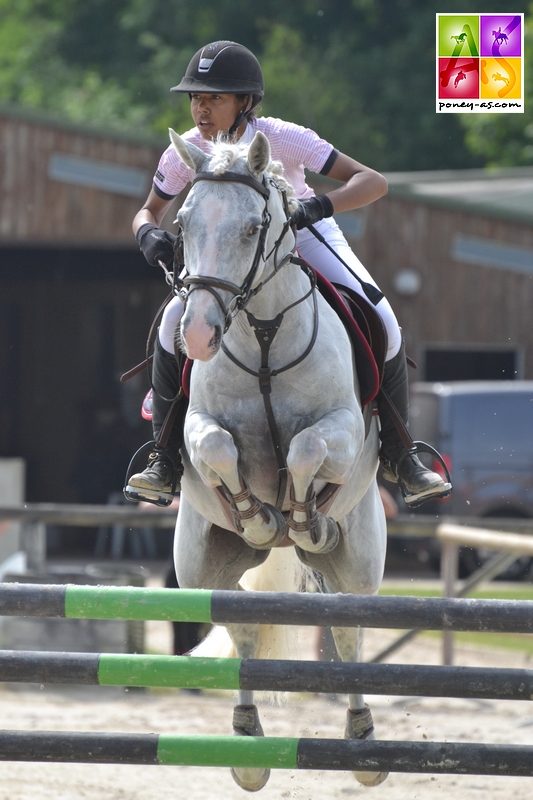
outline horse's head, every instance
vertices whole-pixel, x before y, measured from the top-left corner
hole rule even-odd
[[[249,147],[218,142],[215,146],[214,154],[209,156],[194,145],[186,142],[171,129],[171,141],[183,161],[196,172],[191,189],[177,217],[183,235],[184,261],[188,274],[184,282],[188,288],[187,307],[181,322],[180,345],[191,359],[208,360],[218,352],[223,336],[235,314],[246,305],[267,278],[271,276],[294,247],[294,235],[287,221],[287,209],[282,198],[288,186],[282,177],[280,166],[271,163],[270,145],[266,137],[258,131]]]

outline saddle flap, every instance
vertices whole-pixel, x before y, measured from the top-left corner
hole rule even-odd
[[[346,287],[333,284],[321,274],[316,271],[317,285],[321,293],[342,321],[352,344],[360,389],[361,402],[363,406],[372,402],[380,390],[387,347],[387,336],[382,321],[372,305],[353,291]]]
[[[351,312],[368,342],[377,366],[379,374],[379,382],[381,386],[388,347],[388,336],[382,320],[372,303],[348,287],[336,286],[337,290],[341,296],[348,304]]]

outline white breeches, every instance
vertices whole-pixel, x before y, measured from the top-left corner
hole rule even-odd
[[[174,345],[174,334],[179,324],[185,308],[184,303],[181,297],[177,295],[166,305],[161,320],[159,331],[159,339],[162,346],[169,353],[174,354],[175,350]]]
[[[365,296],[360,284],[343,265],[307,228],[297,232],[297,249],[300,256],[330,281],[348,287],[361,296]],[[377,287],[376,283],[349,246],[342,232],[332,217],[314,224],[328,243],[361,279]],[[181,297],[177,296],[169,302],[164,311],[159,328],[159,337],[162,347],[170,353],[174,353],[174,334],[184,310],[184,305]],[[386,329],[388,339],[387,362],[397,354],[401,345],[401,331],[393,311],[387,299],[383,298],[375,307]]]
[[[359,295],[366,298],[360,284],[334,255],[305,227],[297,236],[297,248],[300,256],[331,282],[347,286]],[[367,282],[379,288],[369,273],[351,249],[341,230],[333,218],[328,218],[322,220],[314,225],[328,243],[358,277]],[[392,308],[387,299],[383,298],[375,308],[383,323],[388,337],[387,361],[394,357],[399,351],[401,344],[401,331]]]

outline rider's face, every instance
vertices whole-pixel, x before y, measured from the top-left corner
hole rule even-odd
[[[239,112],[245,107],[246,103],[234,94],[194,93],[191,96],[191,113],[194,121],[203,138],[211,140],[216,138],[218,133],[227,132],[234,122]]]

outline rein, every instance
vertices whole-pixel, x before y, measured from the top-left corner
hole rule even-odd
[[[290,219],[286,220],[279,237],[268,254],[264,254],[265,243],[271,220],[267,205],[271,194],[264,181],[260,182],[252,176],[233,172],[218,174],[199,172],[192,183],[203,181],[241,183],[258,192],[265,200],[260,237],[251,266],[241,286],[224,279],[208,276],[187,276],[182,284],[189,289],[189,293],[197,289],[209,291],[219,304],[225,320],[224,334],[228,329],[233,318],[240,310],[244,310],[249,324],[254,331],[261,353],[261,363],[258,370],[253,370],[241,362],[222,341],[221,349],[236,366],[257,378],[264,405],[272,443],[278,466],[278,488],[276,506],[281,511],[287,488],[288,470],[282,447],[280,434],[270,399],[272,378],[300,364],[310,353],[315,343],[318,330],[318,311],[315,274],[291,252],[278,262],[277,254],[282,242],[290,227]],[[260,320],[245,308],[248,303],[276,274],[286,263],[296,263],[305,269],[310,281],[310,289],[300,298],[286,307],[272,320]],[[270,348],[287,312],[311,296],[313,301],[313,327],[310,339],[304,351],[294,360],[282,367],[272,370],[269,364]],[[274,254],[274,268],[271,274],[254,288],[252,286],[261,260],[266,261]],[[217,290],[229,291],[234,295],[229,304],[225,305]],[[287,214],[287,203],[284,195],[284,206]]]

